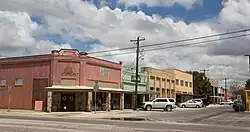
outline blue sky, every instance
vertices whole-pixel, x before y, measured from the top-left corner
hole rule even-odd
[[[143,4],[142,4],[138,6],[133,6],[127,7],[123,4],[117,4],[117,0],[109,0],[108,6],[112,9],[119,8],[123,11],[125,10],[134,11],[142,11],[146,14],[152,16],[150,15],[156,14],[163,17],[172,17],[176,19],[180,19],[186,22],[186,23],[190,23],[196,21],[201,21],[212,18],[216,17],[219,13],[223,7],[221,1],[222,0],[203,0],[202,5],[195,5],[192,9],[188,10],[184,8],[184,7],[180,5],[176,5],[172,7],[164,7],[158,6],[148,7],[147,5]],[[91,45],[97,43],[101,43],[97,40],[89,40],[83,41],[77,40],[71,41],[73,40],[68,40],[62,39],[66,37],[62,37],[59,35],[54,35],[48,34],[37,39],[42,39],[51,40],[57,43],[70,43],[74,49],[75,48],[76,48],[80,50],[84,50],[86,51],[91,49]],[[32,20],[42,25],[46,25],[46,23],[41,17],[37,16],[32,16]],[[101,6],[99,0],[94,0],[94,2],[93,2],[97,8],[101,8]]]

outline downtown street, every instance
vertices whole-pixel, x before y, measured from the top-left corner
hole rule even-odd
[[[218,106],[216,107],[211,107],[196,109],[176,109],[171,112],[155,111],[128,111],[124,110],[124,112],[115,114],[114,115],[106,114],[99,115],[99,118],[96,118],[89,116],[85,118],[75,113],[62,113],[59,117],[59,115],[30,116],[19,114],[20,115],[9,113],[2,113],[0,116],[0,130],[6,132],[22,132],[26,131],[47,132],[59,132],[63,131],[74,132],[82,131],[95,132],[101,131],[106,132],[130,132],[134,131],[163,132],[165,131],[170,132],[231,132],[239,131],[240,132],[246,132],[250,131],[249,122],[250,124],[250,114],[245,112],[234,112],[230,106]],[[114,120],[119,118],[122,120]],[[98,111],[97,114],[92,114],[98,116]],[[126,120],[127,117],[130,120]]]

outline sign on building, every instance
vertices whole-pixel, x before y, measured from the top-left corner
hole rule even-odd
[[[131,75],[131,82],[136,82],[136,75]],[[138,74],[138,82],[141,82],[141,78]]]
[[[110,69],[106,68],[101,68],[100,71],[100,75],[105,76],[111,75],[110,74]]]

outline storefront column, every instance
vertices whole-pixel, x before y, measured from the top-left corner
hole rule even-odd
[[[47,94],[47,112],[51,112],[52,110],[52,91],[48,91]]]
[[[107,92],[106,95],[107,93],[106,100],[106,111],[108,111],[108,113],[111,109],[111,93]]]
[[[92,92],[88,92],[87,97],[87,111],[90,112],[92,111]]]
[[[120,93],[120,110],[123,110],[124,108],[124,93]]]

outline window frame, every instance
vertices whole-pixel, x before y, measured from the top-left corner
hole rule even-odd
[[[22,78],[16,78],[15,81],[15,86],[23,86],[24,82],[24,79]],[[17,81],[21,79],[22,80],[22,84],[18,84]]]
[[[7,84],[7,80],[3,79],[0,79],[0,86],[5,87]],[[3,80],[5,83],[6,84],[2,84]]]

